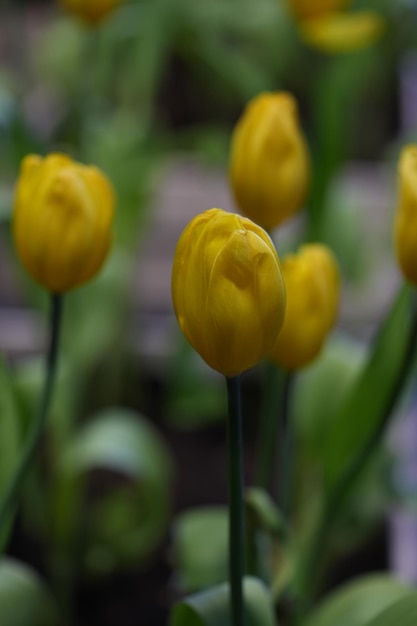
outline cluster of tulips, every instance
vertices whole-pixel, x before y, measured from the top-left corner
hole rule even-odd
[[[296,101],[289,93],[262,93],[250,102],[236,126],[232,138],[230,161],[230,182],[239,214],[212,208],[196,216],[186,227],[178,242],[172,267],[172,299],[179,326],[189,342],[209,366],[226,377],[229,396],[230,564],[231,613],[233,626],[241,626],[246,622],[243,595],[243,497],[239,383],[240,375],[266,359],[287,372],[300,370],[317,358],[338,317],[341,281],[337,260],[330,249],[319,242],[301,243],[299,250],[280,259],[271,238],[272,231],[294,217],[303,207],[307,199],[311,175],[308,148],[299,123]],[[111,246],[115,194],[107,177],[95,167],[81,165],[65,155],[54,153],[44,157],[29,155],[23,161],[16,189],[13,217],[13,232],[17,253],[31,276],[51,294],[52,310],[46,381],[38,413],[32,424],[21,460],[0,503],[0,528],[10,521],[22,482],[42,434],[51,398],[58,346],[62,294],[92,279],[103,265]],[[417,146],[406,146],[399,160],[399,189],[395,228],[395,244],[399,265],[406,279],[417,285]],[[340,36],[347,23],[352,32],[352,16],[339,11],[347,2],[293,2],[288,2],[304,32],[311,38],[341,41]],[[62,4],[92,24],[101,20],[120,3],[114,0],[99,3],[62,0]],[[373,37],[381,26],[376,17],[368,14],[354,17],[361,20],[356,42]]]
[[[335,257],[329,248],[319,243],[303,244],[297,253],[288,254],[281,263],[268,231],[277,227],[302,208],[310,180],[308,151],[300,128],[295,100],[288,93],[264,93],[251,101],[235,129],[231,147],[230,179],[237,205],[246,217],[214,208],[196,216],[185,229],[177,244],[172,271],[172,294],[175,312],[181,329],[190,343],[208,364],[228,379],[230,419],[239,419],[236,382],[242,373],[267,358],[288,372],[310,364],[318,355],[337,318],[340,293],[340,275]],[[64,293],[92,278],[100,269],[110,248],[115,196],[107,177],[95,167],[82,165],[63,154],[51,154],[43,158],[29,154],[23,161],[16,191],[13,218],[13,231],[18,255],[33,278],[50,292],[54,303],[49,358],[49,376],[38,421],[34,420],[32,433],[18,469],[0,505],[0,523],[9,515],[29,463],[36,449],[46,419],[56,358],[59,321],[57,306]],[[417,146],[407,146],[402,153],[399,164],[399,191],[395,230],[396,250],[400,266],[407,280],[417,284],[417,227]],[[238,554],[243,552],[242,520],[243,495],[240,470],[231,470],[241,486],[235,492],[235,517],[231,519],[231,573],[234,625],[242,624],[242,567],[232,570]],[[230,423],[231,448],[240,440],[239,428]]]

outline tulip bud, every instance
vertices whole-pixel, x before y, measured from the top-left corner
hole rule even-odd
[[[313,18],[320,16],[324,14],[343,9],[346,6],[351,3],[351,0],[287,0],[287,3],[290,9],[298,19]]]
[[[96,25],[109,15],[115,8],[121,4],[123,0],[59,0],[59,4],[66,10],[79,18],[83,21],[90,25]]]
[[[289,255],[282,262],[282,272],[286,288],[287,300],[284,322],[270,355],[271,360],[281,367],[287,370],[293,370],[301,368],[312,362],[319,353],[329,332],[336,321],[339,303],[339,273],[337,263],[333,254],[326,246],[318,244],[304,245],[298,253]]]
[[[300,24],[300,33],[306,43],[323,52],[332,54],[339,53],[346,53],[358,50],[370,45],[379,38],[384,28],[384,19],[374,11],[357,11],[353,13],[330,13],[319,18],[305,21]]]
[[[62,154],[51,154],[44,158],[34,155],[29,155],[23,159],[19,178],[17,182],[13,215],[13,231],[17,252],[24,265],[33,278],[51,291],[57,293],[66,291],[87,281],[97,273],[106,258],[111,242],[111,231],[114,209],[114,193],[108,180],[96,167],[83,165]]]
[[[408,145],[403,149],[399,160],[398,173],[398,197],[395,224],[395,240],[397,259],[404,276],[417,287],[417,145]]]
[[[283,92],[277,93],[263,93],[252,100],[249,104],[235,127],[232,139],[230,162],[230,172],[231,184],[236,203],[243,214],[267,229],[272,229],[288,219],[301,208],[307,192],[310,173],[309,158],[306,143],[299,126],[296,102],[290,94]]]
[[[277,335],[283,319],[285,306],[285,290],[281,274],[279,260],[272,241],[264,230],[249,220],[220,209],[211,209],[195,217],[184,230],[178,242],[175,253],[172,274],[172,294],[174,309],[182,332],[193,347],[212,368],[229,377],[237,375],[254,366],[267,355]]]

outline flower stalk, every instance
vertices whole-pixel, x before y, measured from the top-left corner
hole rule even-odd
[[[242,441],[241,408],[240,376],[226,377],[228,396],[228,471],[229,495],[229,572],[232,622],[232,626],[245,626],[246,622],[243,598],[244,551],[244,512],[243,499],[244,495],[243,480],[243,448]]]
[[[10,519],[13,515],[21,487],[34,457],[44,431],[51,402],[53,389],[56,375],[58,350],[62,315],[63,295],[52,293],[50,299],[49,342],[46,358],[46,371],[44,384],[37,411],[30,427],[29,433],[16,469],[8,484],[0,502],[0,554],[5,551],[8,533],[5,529],[6,525],[10,524]]]

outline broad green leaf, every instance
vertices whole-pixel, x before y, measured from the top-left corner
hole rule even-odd
[[[379,614],[392,604],[409,595],[411,591],[409,587],[390,576],[383,574],[375,574],[352,581],[326,597],[302,626],[367,626],[369,621]],[[404,625],[400,622],[392,622],[391,626],[398,624]]]
[[[174,606],[169,622],[170,626],[230,626],[231,622],[229,587],[226,583],[189,597]],[[276,621],[272,601],[268,590],[260,580],[252,577],[246,577],[244,581],[244,594],[247,619],[247,626],[276,626]]]
[[[42,581],[35,571],[24,564],[8,558],[3,558],[0,562],[0,624],[7,626],[55,626],[58,622],[58,617],[52,597]]]
[[[354,454],[364,445],[381,425],[389,407],[392,411],[393,398],[398,399],[399,392],[404,381],[404,375],[399,372],[409,347],[412,322],[411,309],[412,290],[406,284],[400,291],[391,310],[370,350],[369,357],[327,430],[323,434],[323,468],[328,486],[334,484],[352,459]]]
[[[89,569],[97,570],[110,569],[121,563],[137,562],[150,554],[166,530],[169,519],[171,500],[172,462],[170,454],[155,428],[140,414],[125,409],[113,408],[98,414],[79,432],[68,446],[60,466],[61,482],[57,482],[55,509],[60,518],[56,522],[61,537],[66,535],[65,525],[72,499],[77,499],[77,493],[82,487],[88,475],[94,481],[92,472],[108,472],[108,479],[95,498],[91,498],[82,519],[81,528],[85,541],[85,562]],[[78,488],[74,488],[74,481],[79,483]]]
[[[228,556],[228,510],[224,507],[201,507],[185,511],[176,517],[173,526],[173,558],[180,585],[188,591],[195,591],[219,584],[227,578]]]
[[[19,453],[21,424],[19,415],[16,404],[16,400],[10,376],[4,362],[0,358],[0,493],[8,481],[15,466]]]
[[[394,603],[373,619],[367,622],[365,626],[415,626],[417,619],[417,593],[411,593]]]
[[[316,459],[320,461],[327,443],[326,434],[342,404],[364,362],[365,354],[365,349],[363,345],[342,334],[334,334],[328,341],[318,359],[309,367],[297,376],[295,392],[292,397],[292,408],[297,427],[297,431],[303,444]],[[328,394],[331,388],[333,393]]]

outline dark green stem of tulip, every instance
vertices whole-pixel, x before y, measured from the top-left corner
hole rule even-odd
[[[7,486],[0,502],[0,554],[4,552],[7,544],[7,532],[5,528],[10,522],[14,514],[22,485],[40,442],[45,426],[50,405],[55,377],[62,312],[62,294],[51,294],[50,311],[50,331],[49,342],[46,360],[46,372],[44,385],[36,414],[31,424],[27,438],[15,472]]]
[[[240,377],[227,378],[228,404],[228,471],[229,493],[229,574],[231,598],[232,626],[244,626],[246,622],[243,595],[244,555],[244,509],[243,500],[244,496],[243,479],[243,454],[242,431],[241,400]]]
[[[383,438],[390,423],[394,408],[404,388],[409,370],[412,365],[417,345],[417,299],[414,293],[412,317],[407,345],[398,371],[395,385],[384,409],[384,413],[376,428],[358,450],[337,481],[333,486],[320,515],[316,528],[302,564],[298,581],[298,591],[303,605],[302,612],[308,608],[316,592],[316,586],[320,579],[318,570],[322,554],[325,552],[325,545],[336,520],[341,507],[348,497],[367,464]]]

